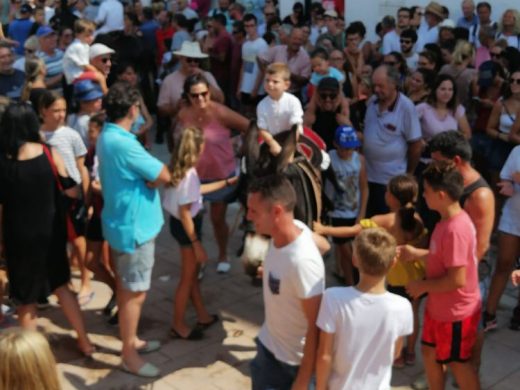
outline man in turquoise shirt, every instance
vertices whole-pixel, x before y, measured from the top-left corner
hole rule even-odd
[[[99,161],[99,171],[104,201],[102,216],[103,233],[112,250],[112,258],[116,276],[120,331],[122,342],[122,369],[136,375],[146,377],[157,377],[160,369],[140,358],[139,353],[151,352],[160,348],[159,341],[143,341],[137,337],[137,330],[141,309],[149,289],[154,259],[155,238],[160,231],[163,224],[163,219],[157,187],[170,181],[170,175],[166,166],[147,152],[130,131],[133,123],[139,115],[139,92],[125,83],[117,83],[111,87],[103,102],[107,115],[107,123],[98,140],[96,150]]]

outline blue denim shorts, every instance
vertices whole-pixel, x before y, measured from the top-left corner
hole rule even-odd
[[[116,275],[120,280],[125,289],[134,292],[142,292],[150,289],[152,272],[155,259],[154,255],[155,249],[155,238],[141,245],[136,247],[134,253],[129,253],[121,252],[115,249],[111,248]]]
[[[290,390],[299,370],[299,366],[295,366],[279,361],[261,342],[257,337],[255,341],[257,345],[257,354],[250,364],[252,384],[252,390]],[[309,385],[308,390],[315,390],[314,378]]]
[[[213,202],[220,202],[231,203],[235,201],[237,197],[238,183],[230,186],[227,186],[217,191],[212,192],[204,195],[204,201]],[[201,180],[201,184],[211,183],[219,180]],[[236,175],[234,171],[227,176],[226,180]]]

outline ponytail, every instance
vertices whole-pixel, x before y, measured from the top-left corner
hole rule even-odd
[[[412,176],[406,175],[398,175],[391,179],[388,185],[389,192],[398,200],[400,207],[397,213],[400,221],[400,228],[406,232],[414,232],[417,228],[418,222],[415,216],[416,209],[415,211],[414,203],[418,194],[418,186],[416,181]]]

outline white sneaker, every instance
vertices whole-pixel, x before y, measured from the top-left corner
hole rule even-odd
[[[204,278],[205,274],[206,263],[204,263],[200,265],[198,275],[198,280],[202,280]]]
[[[231,267],[229,261],[222,261],[218,263],[217,268],[217,272],[222,274],[224,273],[228,273]]]

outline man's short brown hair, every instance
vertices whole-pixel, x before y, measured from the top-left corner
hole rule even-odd
[[[288,179],[281,174],[275,174],[262,177],[254,180],[249,186],[248,193],[259,193],[262,199],[272,205],[276,203],[281,204],[286,211],[293,212],[296,205],[296,194],[292,185]]]
[[[390,268],[396,255],[396,239],[385,230],[381,228],[372,228],[363,230],[354,241],[354,252],[360,272],[373,276],[384,276]]]
[[[290,75],[291,73],[289,68],[286,64],[282,63],[272,63],[267,67],[266,72],[267,75],[279,75],[282,77],[284,81],[289,81],[290,79]]]

